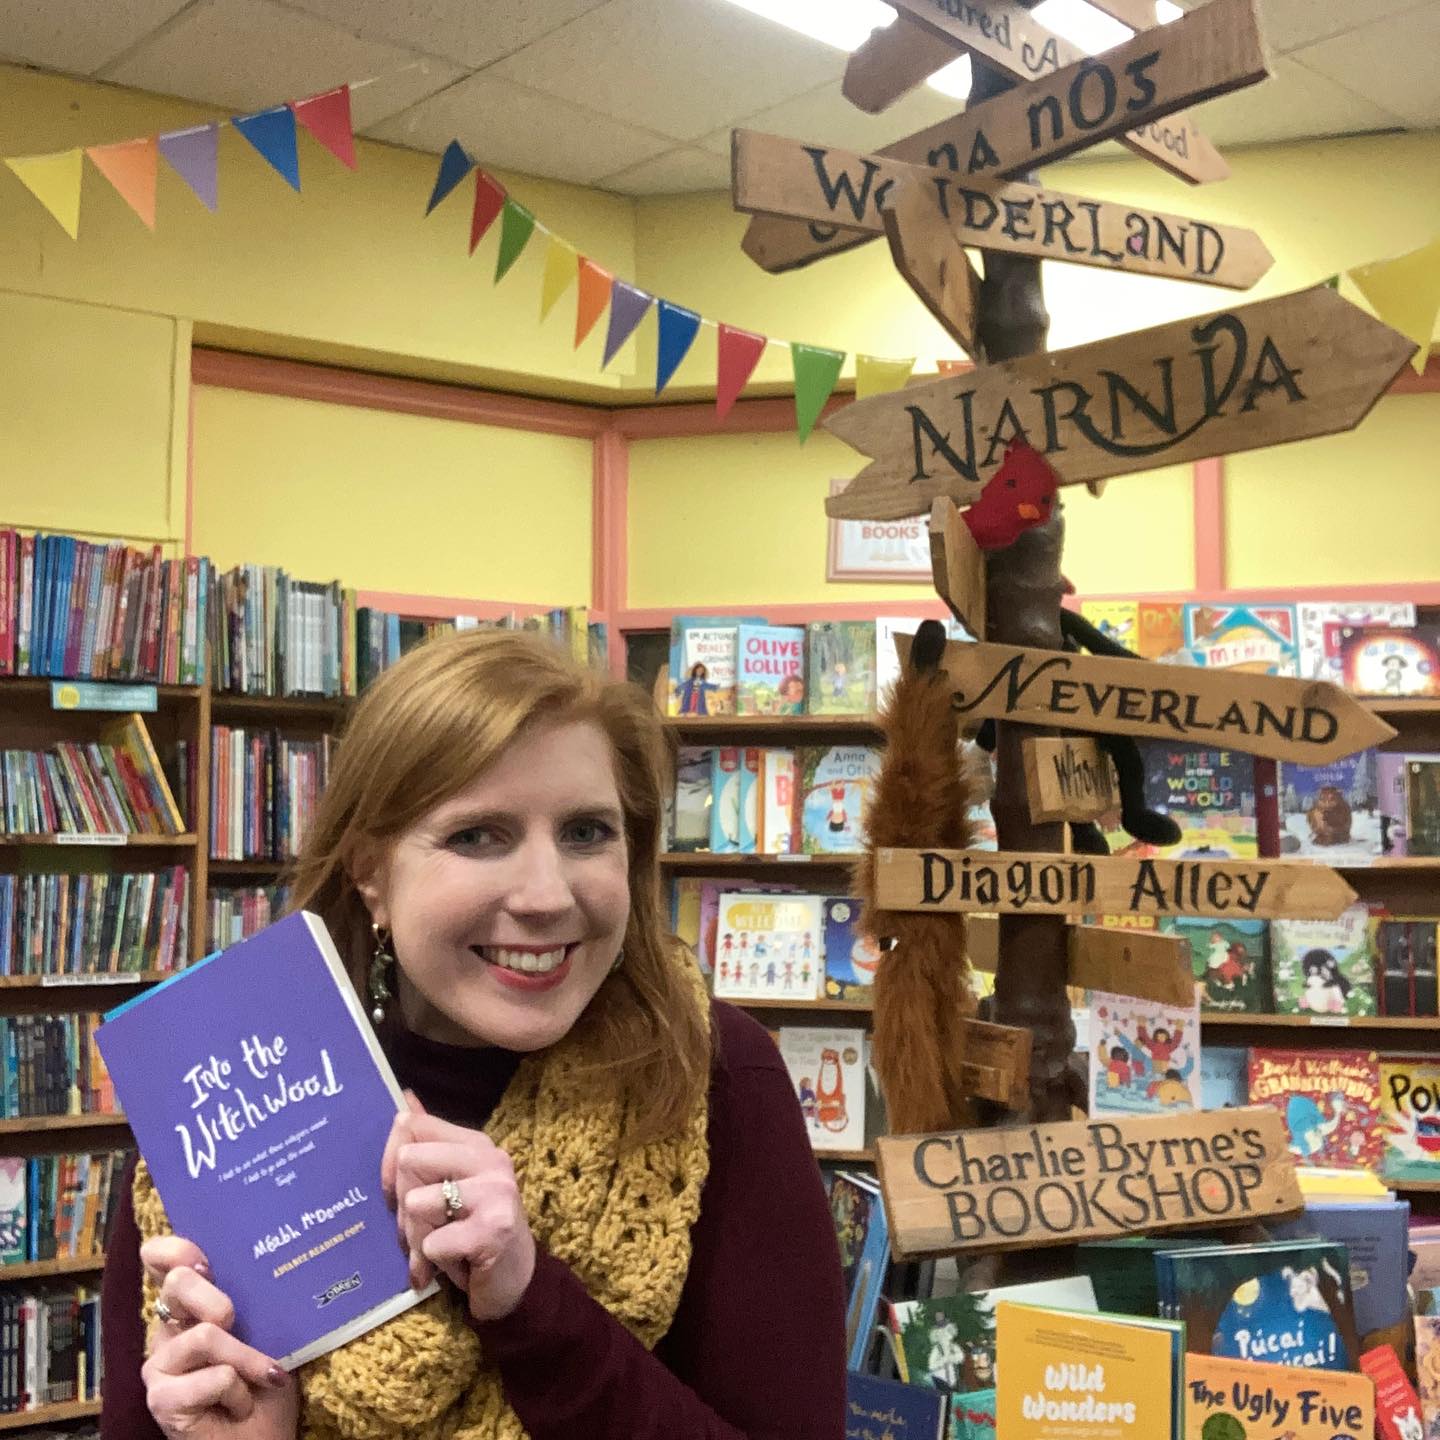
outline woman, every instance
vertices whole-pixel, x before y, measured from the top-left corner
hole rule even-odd
[[[489,1439],[838,1440],[844,1433],[843,1298],[833,1226],[788,1076],[764,1030],[737,1010],[707,1001],[693,964],[665,933],[658,870],[666,766],[661,726],[639,692],[578,667],[540,638],[482,632],[429,643],[386,672],[356,706],[297,875],[292,904],[322,915],[374,1015],[382,1045],[413,1100],[392,1130],[381,1173],[417,1286],[442,1275],[441,1294],[290,1377],[230,1334],[231,1310],[193,1243],[171,1234],[143,1166],[113,1225],[104,1280],[104,1440]]]

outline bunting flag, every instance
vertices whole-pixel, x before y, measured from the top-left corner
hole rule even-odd
[[[860,400],[902,388],[908,380],[914,368],[914,359],[886,359],[860,354],[856,355],[856,399]]]
[[[559,299],[576,279],[579,256],[574,248],[553,234],[548,239],[541,290],[540,317],[543,321]]]
[[[484,171],[477,169],[475,194],[472,216],[469,249],[472,256],[480,240],[489,229],[504,207],[507,196],[502,186]]]
[[[581,255],[578,265],[577,307],[574,345],[577,349],[590,332],[610,301],[614,277],[588,258]]]
[[[494,279],[497,284],[513,265],[525,248],[534,231],[536,222],[533,213],[512,199],[507,198],[502,209],[500,243]]]
[[[79,212],[82,177],[83,153],[79,148],[52,154],[36,156],[7,158],[5,163],[47,210],[73,240],[78,237]]]
[[[452,140],[442,155],[433,189],[425,212],[427,216],[466,178],[475,163],[458,141]]]
[[[838,380],[846,353],[792,341],[791,345],[798,438],[803,445],[810,434]]]
[[[295,114],[288,105],[280,105],[251,115],[232,117],[232,124],[267,162],[298,192],[301,188],[299,172]]]
[[[158,151],[212,213],[218,208],[218,124],[212,124],[161,134],[158,138]]]
[[[962,373],[973,367],[971,362],[961,359],[937,359],[937,375],[946,376]]]
[[[1417,373],[1423,373],[1428,359],[1437,316],[1440,312],[1440,236],[1425,246],[1394,259],[1376,262],[1348,270],[1347,275],[1374,309],[1379,319],[1415,342],[1420,347],[1410,361]]]
[[[289,104],[295,118],[312,136],[351,170],[357,170],[349,86],[341,85],[335,89]]]
[[[688,353],[697,335],[701,320],[698,313],[662,299],[658,303],[658,343],[655,394],[661,394]]]
[[[654,301],[653,296],[623,281],[615,280],[612,285],[609,323],[601,369],[607,365],[635,330]]]
[[[156,140],[152,137],[87,148],[86,153],[97,168],[149,229],[155,228],[158,170],[158,148]]]
[[[729,413],[742,389],[753,373],[768,343],[764,336],[722,323],[718,327],[717,356],[716,407],[717,417],[723,420]]]

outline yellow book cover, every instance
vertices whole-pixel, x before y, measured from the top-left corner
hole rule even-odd
[[[1389,1198],[1393,1192],[1370,1170],[1344,1170],[1331,1167],[1297,1167],[1296,1173],[1302,1196],[1306,1201],[1328,1199],[1342,1199]]]
[[[1185,1440],[1371,1440],[1374,1435],[1374,1385],[1367,1376],[1356,1373],[1292,1367],[1195,1354],[1185,1356]]]
[[[1087,599],[1080,602],[1081,615],[1110,638],[1132,650],[1137,650],[1139,605],[1135,600],[1099,600]]]
[[[1173,1440],[1180,1432],[1183,1326],[1175,1322],[1134,1317],[1072,1312],[1001,1302],[996,1305],[997,1372],[997,1433],[1006,1440]]]

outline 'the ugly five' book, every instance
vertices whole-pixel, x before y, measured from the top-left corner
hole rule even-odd
[[[414,1291],[379,1180],[383,1149],[403,1097],[322,921],[302,911],[201,962],[109,1013],[96,1038],[175,1233],[195,1242],[208,1257],[216,1284],[235,1302],[235,1335],[290,1369],[340,1346],[410,1308],[435,1290]]]

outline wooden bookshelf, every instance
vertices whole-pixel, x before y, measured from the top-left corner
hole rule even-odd
[[[0,834],[0,846],[10,848],[50,847],[72,849],[106,849],[133,848],[169,849],[195,849],[198,837],[193,833],[172,835],[134,834]]]
[[[824,998],[773,998],[751,999],[719,996],[718,999],[747,1010],[799,1012],[819,1014],[873,1014],[873,1004],[869,1001],[849,1001]]]
[[[1431,1032],[1440,1040],[1440,1017],[1382,1016],[1321,1016],[1286,1014],[1215,1012],[1201,1012],[1202,1026],[1253,1028],[1257,1026],[1276,1028],[1321,1030],[1331,1032],[1350,1030]]]
[[[245,877],[261,879],[278,877],[292,862],[266,859],[249,859],[241,860],[212,858],[207,862],[210,875]]]
[[[815,1159],[821,1163],[873,1163],[875,1158],[873,1148],[867,1148],[844,1150],[814,1150]]]
[[[679,871],[714,871],[718,877],[728,873],[760,870],[773,877],[787,871],[850,869],[862,858],[860,854],[803,854],[781,855],[703,852],[665,852],[659,857],[662,866]]]
[[[0,1265],[0,1284],[70,1275],[98,1273],[104,1268],[105,1258],[102,1254],[84,1257],[68,1257],[44,1261]]]
[[[97,1416],[101,1413],[101,1401],[93,1400],[46,1406],[31,1410],[8,1414],[0,1414],[0,1431],[12,1430]]]
[[[836,743],[851,739],[863,742],[877,742],[883,737],[880,722],[877,715],[800,715],[772,716],[721,715],[717,716],[664,716],[664,727],[683,741],[694,744],[715,744],[734,739],[746,744],[787,743]]]
[[[242,726],[257,721],[263,723],[305,719],[330,725],[344,718],[356,702],[351,697],[276,697],[257,695],[241,695],[220,691],[210,691],[209,698],[211,720],[223,724],[236,723]]]
[[[128,1121],[122,1112],[91,1112],[78,1114],[18,1117],[0,1120],[0,1136],[111,1127],[125,1127]]]
[[[80,989],[152,984],[169,977],[172,972],[158,971],[124,972],[69,973],[54,975],[16,975],[0,977],[0,990],[38,990],[58,992]]]

